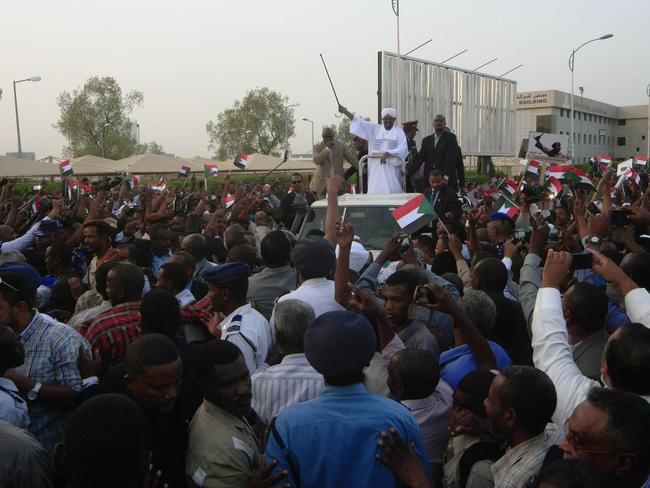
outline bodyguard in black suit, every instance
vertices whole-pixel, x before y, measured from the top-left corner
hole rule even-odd
[[[422,140],[421,148],[414,160],[413,164],[409,166],[408,170],[409,176],[415,174],[424,162],[424,176],[429,175],[433,169],[440,170],[448,179],[448,186],[457,193],[459,180],[457,164],[461,153],[458,144],[456,136],[448,130],[444,116],[440,115],[436,115],[433,122],[434,129],[434,133],[426,137]]]
[[[455,221],[459,221],[462,215],[462,209],[456,193],[446,185],[442,172],[434,169],[429,173],[429,183],[430,187],[424,192],[425,197],[432,205],[436,213],[447,222]]]

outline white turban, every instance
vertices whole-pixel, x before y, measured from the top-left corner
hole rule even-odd
[[[384,108],[381,112],[381,117],[382,119],[387,116],[389,116],[395,119],[397,118],[397,113],[396,109],[392,108]]]

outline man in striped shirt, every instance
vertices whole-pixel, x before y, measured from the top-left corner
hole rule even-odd
[[[252,376],[252,406],[262,421],[267,424],[281,411],[286,407],[302,401],[309,400],[317,397],[324,384],[323,376],[310,365],[305,356],[303,349],[303,341],[306,330],[316,317],[312,306],[300,300],[289,299],[277,304],[275,312],[276,340],[283,358],[280,364],[269,367],[265,364]]]
[[[126,263],[122,263],[108,271],[106,291],[113,308],[102,313],[86,328],[82,328],[81,332],[86,338],[94,351],[98,352],[102,361],[102,377],[106,374],[112,367],[124,360],[127,346],[138,338],[142,333],[140,326],[140,303],[144,281],[143,271],[137,266]]]

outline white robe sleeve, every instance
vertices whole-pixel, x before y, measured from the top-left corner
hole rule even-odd
[[[350,126],[350,133],[354,135],[362,138],[369,142],[375,138],[375,134],[378,128],[378,124],[364,120],[364,119],[356,115],[355,115],[351,121]]]

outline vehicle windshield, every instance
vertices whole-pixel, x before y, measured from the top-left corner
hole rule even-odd
[[[355,207],[345,207],[345,221],[353,225],[355,235],[359,237],[365,248],[369,250],[381,250],[392,236],[401,231],[391,213],[396,207]],[[327,208],[321,207],[319,208],[310,208],[308,212],[300,235],[300,239],[304,238],[311,230],[316,229],[324,231],[326,212]]]

